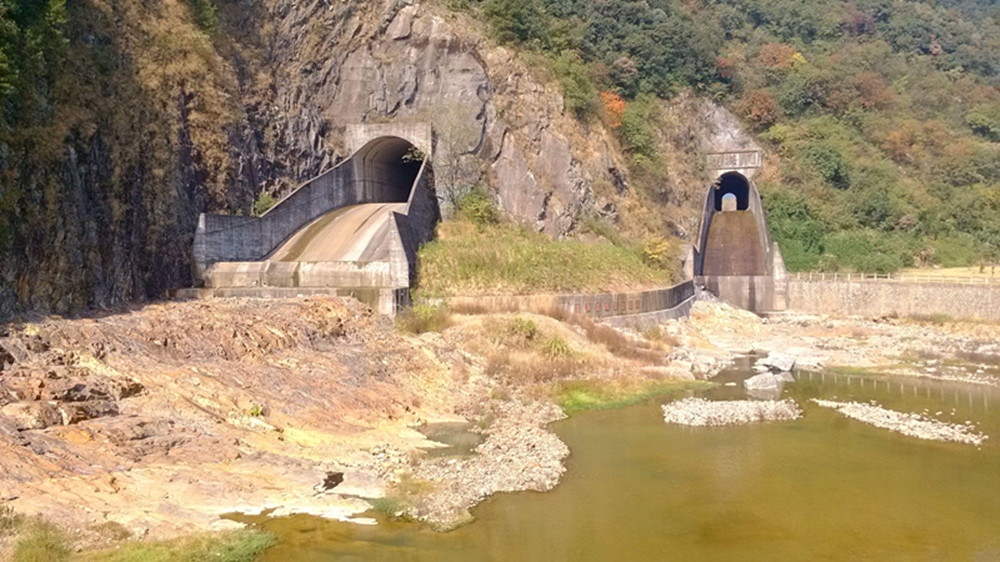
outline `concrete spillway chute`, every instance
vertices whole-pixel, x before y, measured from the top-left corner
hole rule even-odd
[[[739,151],[732,153],[718,153],[713,161],[726,163],[727,167],[716,168],[715,176],[707,191],[699,238],[694,257],[694,274],[698,282],[724,300],[734,305],[756,312],[770,311],[784,308],[784,265],[778,248],[770,239],[760,196],[748,172],[755,171],[760,161],[759,153]]]
[[[431,136],[410,124],[397,131],[385,126],[378,127],[378,136],[365,140],[347,160],[296,189],[261,217],[201,215],[196,235],[194,253],[196,278],[204,284],[203,292],[219,295],[277,295],[319,292],[354,295],[389,313],[408,300],[408,290],[416,269],[416,248],[431,237],[439,215],[434,191],[429,147],[422,146]],[[359,132],[355,131],[353,142],[359,141]],[[402,136],[410,133],[415,141]]]

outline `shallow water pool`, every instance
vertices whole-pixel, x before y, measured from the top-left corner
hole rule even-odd
[[[826,559],[931,559],[1000,560],[1000,390],[990,387],[910,378],[802,373],[781,394],[795,399],[806,414],[798,421],[733,427],[695,428],[664,424],[659,399],[623,409],[581,413],[551,426],[572,450],[564,480],[550,493],[498,494],[473,510],[476,522],[449,533],[437,533],[417,524],[385,521],[373,527],[326,521],[304,516],[265,520],[261,526],[278,534],[280,542],[266,553],[264,560],[612,560],[692,559],[787,560]],[[943,421],[972,422],[992,438],[979,449],[969,445],[923,441],[866,425],[808,402],[813,397],[841,400],[877,400],[884,408],[927,413]],[[700,394],[713,399],[745,398],[742,385],[720,387]],[[751,373],[747,364],[721,373],[716,380],[738,382]]]

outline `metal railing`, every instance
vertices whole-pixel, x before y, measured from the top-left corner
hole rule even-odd
[[[797,273],[793,275],[796,280],[807,281],[836,281],[859,282],[872,282],[876,281],[889,282],[927,284],[935,283],[943,284],[977,285],[1000,286],[1000,276],[955,276],[920,274],[904,273],[887,274],[865,273],[832,273],[811,272],[807,273]]]

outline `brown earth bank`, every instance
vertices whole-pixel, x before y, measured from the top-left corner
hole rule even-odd
[[[98,546],[123,536],[156,539],[239,526],[219,516],[229,513],[303,513],[373,524],[364,514],[373,507],[447,528],[469,520],[468,507],[499,491],[548,490],[558,483],[569,450],[545,425],[565,415],[559,405],[573,407],[565,389],[589,388],[606,397],[690,388],[688,380],[713,376],[735,353],[779,351],[797,356],[800,366],[856,365],[917,375],[949,377],[952,366],[974,364],[973,382],[997,384],[1000,325],[879,318],[833,318],[790,315],[766,320],[715,302],[697,302],[690,320],[672,321],[639,334],[619,331],[582,319],[526,314],[440,314],[431,327],[438,331],[413,334],[414,318],[395,323],[352,300],[317,297],[288,300],[223,300],[155,304],[81,319],[50,318],[0,327],[0,505],[25,515],[40,515],[71,531],[78,548]],[[439,421],[465,421],[485,439],[470,455],[447,459],[424,454],[436,445],[416,429]]]

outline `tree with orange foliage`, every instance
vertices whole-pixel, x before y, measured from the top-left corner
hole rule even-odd
[[[768,43],[761,47],[758,54],[758,63],[766,67],[774,69],[789,69],[805,62],[804,57],[791,46],[783,43]]]
[[[607,125],[613,128],[619,128],[622,124],[622,119],[628,103],[620,97],[617,93],[610,91],[605,91],[600,93],[600,98],[603,105],[605,117],[605,121]]]
[[[758,89],[747,92],[739,103],[739,108],[748,119],[757,127],[761,128],[774,122],[779,117],[779,109],[777,104],[772,95],[766,89]]]

